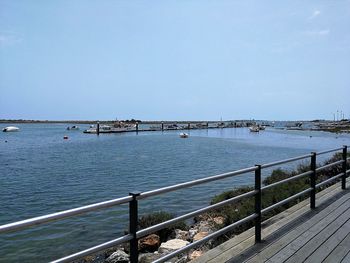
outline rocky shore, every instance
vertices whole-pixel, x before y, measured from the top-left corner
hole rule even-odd
[[[211,217],[207,215],[196,218],[196,222],[191,225],[188,230],[176,229],[173,230],[165,242],[161,242],[160,236],[156,234],[152,234],[140,239],[138,244],[139,250],[139,263],[149,263],[185,246],[193,242],[200,240],[224,225],[224,218],[220,216],[216,217]],[[105,250],[94,255],[88,256],[80,260],[73,262],[76,263],[129,263],[128,246],[129,245],[125,244]],[[168,261],[174,263],[185,263],[200,257],[204,252],[212,248],[214,244],[213,242],[208,242],[208,244],[202,246],[185,254],[179,256]]]

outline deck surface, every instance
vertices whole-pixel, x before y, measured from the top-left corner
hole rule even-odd
[[[310,210],[308,200],[302,202],[280,214],[264,222],[262,235],[263,241],[254,245],[254,228],[250,229],[237,236],[214,249],[209,251],[195,261],[196,263],[203,262],[245,262],[249,263],[262,262],[272,263],[327,262],[331,263],[342,262],[350,262],[350,190],[341,190],[339,184],[337,184],[318,194],[317,203],[317,208],[314,210]]]

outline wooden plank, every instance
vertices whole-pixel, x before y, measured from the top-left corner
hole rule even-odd
[[[217,262],[241,262],[245,260],[250,256],[257,253],[259,250],[263,249],[266,244],[255,244],[254,236],[249,239],[237,245],[229,250],[223,252],[216,257],[208,261],[208,262],[212,263]],[[302,224],[306,220],[314,216],[315,210],[310,211],[308,207],[306,211],[310,214],[306,217],[295,214],[296,218],[290,218],[292,217],[285,218],[289,225],[283,224],[288,228],[288,232],[294,229],[295,225],[291,227],[290,225],[292,220],[298,225]],[[276,224],[267,229],[263,230],[264,236],[267,234],[270,236],[275,232],[283,232],[283,226]],[[346,201],[350,199],[350,194],[348,197],[344,196],[338,200],[335,204],[342,203],[339,206],[344,203],[350,203]],[[332,209],[336,209],[338,205],[332,205]],[[325,213],[324,210],[320,210],[319,213]],[[261,262],[259,261],[251,260],[254,262]],[[315,223],[319,222],[316,218]],[[270,238],[266,238],[266,241],[269,242],[268,239]],[[296,237],[300,235],[297,233]],[[327,214],[323,215],[327,217]],[[287,241],[290,242],[290,240]]]
[[[330,224],[329,220],[322,220],[321,222],[302,234],[299,238],[295,239],[286,249],[284,249],[273,257],[273,261],[278,262],[284,261],[289,263],[294,262],[302,262],[315,250],[331,235],[335,232],[349,219],[348,215],[345,211],[340,215],[334,212],[330,218],[332,222]]]
[[[350,261],[350,252],[342,259],[341,263],[349,263]]]
[[[262,262],[267,260],[272,257],[285,247],[291,244],[291,242],[300,236],[300,234],[319,224],[319,228],[325,225],[325,221],[322,225],[320,223],[322,219],[326,218],[327,222],[331,222],[333,219],[332,212],[340,215],[346,209],[350,207],[349,201],[350,195],[346,195],[341,198],[336,202],[330,205],[315,215],[311,215],[309,220],[306,218],[307,221],[303,224],[296,228],[291,230],[288,234],[282,236],[277,240],[273,242],[268,246],[267,246],[261,251],[247,261],[247,262],[251,263],[256,262]]]
[[[348,234],[342,241],[328,256],[323,262],[324,263],[336,263],[341,262],[346,255],[350,252],[350,234]],[[349,261],[350,263],[350,258]]]
[[[308,263],[316,263],[321,262],[327,258],[327,256],[331,254],[331,253],[344,239],[349,233],[350,231],[350,222],[349,220],[331,236],[308,257],[305,262]],[[350,210],[348,210],[348,218],[350,218]]]
[[[238,255],[243,252],[236,249],[239,244],[243,242],[248,247],[253,246],[254,242],[254,227],[248,230],[213,249],[207,252],[202,256],[193,261],[193,263],[212,262],[219,262],[215,259],[225,253],[233,257]],[[299,217],[310,211],[309,206],[309,200],[307,199],[275,216],[263,222],[263,236],[269,236],[280,228],[289,224],[291,220],[294,220]],[[317,203],[319,208],[325,207],[328,203],[337,199],[339,195],[343,195],[343,191],[339,188],[339,182],[322,191],[317,194]],[[350,182],[349,178],[347,182]]]

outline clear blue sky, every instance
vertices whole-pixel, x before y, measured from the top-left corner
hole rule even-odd
[[[0,118],[51,119],[126,119],[159,120],[236,119],[262,119],[279,120],[333,118],[333,113],[342,110],[348,118],[350,113],[350,1],[298,1],[294,0],[286,1],[220,1],[190,0],[174,1],[84,0],[36,1],[0,0]]]

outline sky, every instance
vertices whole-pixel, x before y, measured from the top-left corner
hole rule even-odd
[[[144,120],[223,120],[240,119],[293,120],[329,119],[341,111],[350,119],[350,0],[327,1],[273,0],[216,1],[200,0],[157,1],[153,0],[136,1],[128,0],[40,0],[0,0],[0,119],[83,120],[139,119]]]

